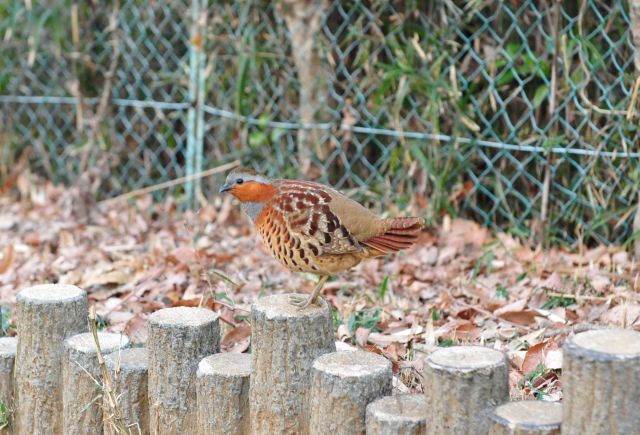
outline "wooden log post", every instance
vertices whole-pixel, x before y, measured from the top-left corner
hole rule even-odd
[[[509,400],[508,371],[505,353],[479,346],[456,346],[436,350],[426,360],[423,389],[426,395],[427,434],[441,435],[450,434],[487,434],[489,425],[488,415],[494,407]]]
[[[249,392],[251,368],[251,354],[221,353],[204,358],[198,365],[197,377],[198,433],[203,435],[210,434],[242,435],[250,433],[249,421]]]
[[[394,396],[386,396],[371,403],[367,406],[366,415],[366,431],[367,435],[422,435],[426,432],[425,399],[425,394],[402,394]]]
[[[150,433],[157,434],[197,433],[196,369],[199,363],[205,356],[219,352],[220,330],[218,314],[205,308],[176,307],[159,310],[149,317],[149,334],[148,341],[149,365]]]
[[[14,337],[2,337],[0,340],[0,402],[9,414],[12,410],[14,366],[17,346],[17,339]],[[4,416],[0,413],[0,421],[2,421]],[[0,433],[5,433],[1,428]]]
[[[118,408],[126,426],[130,429],[132,433],[145,435],[149,434],[149,411],[148,388],[148,353],[146,348],[129,348],[118,352],[114,352],[105,357],[105,362],[110,372]],[[105,433],[111,433],[116,431],[109,432],[112,425],[105,424]]]
[[[288,294],[262,297],[252,305],[252,373],[250,383],[251,428],[254,434],[289,434],[304,435],[309,433],[309,390],[311,383],[311,370],[313,362],[318,356],[335,351],[335,345],[332,324],[331,309],[324,300],[319,299],[318,303],[301,310],[290,304]]]
[[[560,435],[562,419],[562,405],[558,403],[531,400],[529,401],[522,401],[510,402],[499,406],[494,409],[490,416],[490,435]]]
[[[365,418],[367,404],[392,393],[392,374],[391,363],[383,357],[372,352],[360,351],[344,351],[326,354],[317,358],[313,364],[310,406],[310,434],[332,435],[365,434],[366,428]]]
[[[78,435],[90,433],[103,433],[102,392],[101,387],[103,383],[101,369],[98,361],[96,344],[92,333],[83,333],[67,338],[64,343],[65,355],[63,363],[63,401],[64,413],[63,434],[68,435]],[[98,336],[101,352],[107,354],[128,347],[130,342],[126,336],[114,333],[99,332]]]
[[[16,355],[14,384],[15,388],[15,434],[62,433],[63,415],[62,372],[64,352],[64,340],[68,337],[88,330],[87,316],[88,312],[86,292],[74,286],[52,284],[54,285],[40,285],[24,289],[17,296],[17,316],[18,342]]]
[[[563,348],[563,411],[562,434],[570,434],[591,435],[607,433],[612,434],[628,434],[640,432],[640,333],[631,330],[617,329],[604,329],[584,332],[569,338]]]

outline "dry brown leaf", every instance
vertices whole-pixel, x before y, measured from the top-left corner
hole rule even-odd
[[[1,260],[0,261],[0,275],[5,273],[11,266],[14,260],[14,253],[15,253],[14,249],[13,244],[8,244]]]
[[[554,354],[550,359],[548,356],[550,351],[559,351],[558,346],[554,339],[551,339],[546,341],[538,343],[530,347],[527,351],[520,369],[524,374],[534,372],[539,365],[543,365],[547,368],[551,368],[546,365],[547,360],[555,366],[557,363],[557,354]]]
[[[533,324],[535,321],[536,313],[533,311],[514,311],[508,312],[501,313],[499,317],[514,324],[526,326]]]
[[[112,265],[105,265],[94,269],[85,271],[82,278],[81,285],[84,288],[100,285],[120,285],[135,281],[135,278],[130,271],[128,271],[123,268],[116,268]]]
[[[135,314],[127,323],[124,329],[124,334],[128,336],[133,343],[139,344],[146,343],[148,337],[147,320],[146,316],[139,314]]]
[[[545,342],[541,342],[532,346],[528,349],[526,353],[521,367],[520,368],[521,372],[526,374],[535,371],[539,364],[544,365],[545,360],[545,356],[544,352],[546,344]]]
[[[241,324],[230,330],[223,338],[221,344],[221,349],[226,352],[241,353],[248,349],[251,335],[251,326],[247,324]]]
[[[211,309],[213,309],[214,301],[210,298],[206,298],[206,302],[202,297],[195,297],[197,298],[183,299],[179,299],[174,301],[171,306],[173,307],[177,307],[181,306],[186,307],[201,307]]]
[[[524,310],[528,303],[527,299],[521,299],[503,306],[500,308],[494,311],[494,315],[499,316],[504,313],[511,312],[519,312]]]

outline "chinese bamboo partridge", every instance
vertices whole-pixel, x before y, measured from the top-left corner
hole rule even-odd
[[[291,303],[302,308],[315,302],[325,282],[330,276],[346,270],[365,260],[410,247],[416,240],[422,226],[421,218],[412,217],[384,219],[330,187],[315,182],[278,179],[272,179],[248,169],[240,168],[230,173],[220,191],[230,193],[240,200],[242,209],[253,221],[264,243],[275,257],[292,271],[313,273],[319,275],[320,279],[309,298],[292,297]]]

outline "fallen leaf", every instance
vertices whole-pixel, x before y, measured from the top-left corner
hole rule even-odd
[[[544,352],[546,343],[542,342],[532,346],[527,350],[521,367],[520,368],[521,371],[526,374],[535,371],[540,364],[544,365],[545,360],[545,356]]]
[[[221,342],[221,348],[223,352],[243,353],[248,347],[250,342],[251,332],[251,326],[247,324],[241,324],[230,330],[224,337]]]
[[[521,367],[520,368],[523,373],[530,373],[536,370],[537,366],[541,364],[546,368],[551,369],[546,364],[550,351],[560,351],[556,342],[552,339],[535,344],[530,347],[526,353]],[[558,355],[554,354],[549,360],[554,366],[558,366]],[[561,359],[559,368],[561,367]]]
[[[171,306],[173,307],[177,307],[181,306],[186,307],[201,307],[211,309],[213,309],[214,301],[210,298],[206,298],[206,301],[204,305],[202,305],[204,299],[200,297],[195,298],[185,299],[179,299],[174,301]]]
[[[502,313],[499,317],[514,324],[526,326],[533,324],[535,321],[536,313],[533,311],[515,311],[511,312],[506,312]]]
[[[9,269],[13,262],[14,258],[14,248],[12,244],[8,244],[0,262],[0,275],[5,273]]]
[[[503,306],[500,308],[494,311],[494,315],[499,316],[504,313],[515,312],[519,312],[524,310],[527,305],[527,299],[521,299]]]
[[[146,316],[139,314],[135,314],[127,323],[124,329],[124,334],[128,336],[131,341],[136,344],[141,344],[146,342],[148,337],[147,320]]]

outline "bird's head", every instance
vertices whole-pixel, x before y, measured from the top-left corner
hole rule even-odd
[[[228,192],[237,198],[242,202],[263,202],[269,199],[275,190],[271,179],[265,176],[261,175],[250,169],[244,168],[238,168],[229,173],[224,184],[219,191],[221,193]]]

